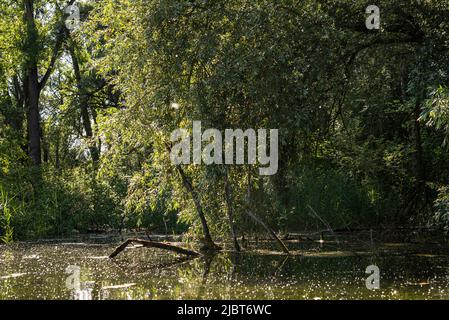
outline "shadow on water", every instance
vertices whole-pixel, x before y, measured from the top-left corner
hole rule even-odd
[[[309,244],[291,244],[291,249],[302,253],[288,256],[271,251],[269,246],[263,250],[246,252],[239,254],[228,252],[192,260],[152,249],[129,249],[112,261],[106,257],[114,248],[113,244],[90,245],[61,243],[57,244],[18,244],[0,247],[0,299],[449,299],[449,253],[446,247],[386,244],[377,247],[374,253],[355,247],[345,246],[346,250],[340,250],[341,246]],[[380,270],[380,290],[368,290],[365,281],[368,276],[365,272],[368,265],[377,265]]]

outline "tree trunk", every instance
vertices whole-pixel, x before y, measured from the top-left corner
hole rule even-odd
[[[34,165],[39,166],[41,163],[41,151],[40,128],[39,105],[39,99],[40,93],[39,86],[37,62],[38,32],[35,24],[34,15],[34,0],[24,0],[25,10],[25,22],[27,26],[26,52],[27,66],[26,68],[27,72],[27,82],[25,88],[27,92],[26,96],[28,108],[27,113],[28,132],[29,142],[29,154]]]
[[[231,186],[229,181],[228,172],[227,166],[225,164],[224,169],[224,178],[225,192],[225,196],[227,207],[227,214],[228,216],[230,229],[234,247],[237,252],[241,251],[237,238],[237,234],[235,222],[234,220],[233,203],[232,191]]]
[[[56,138],[56,142],[54,147],[55,149],[55,167],[58,171],[60,168],[60,136],[59,131]]]
[[[273,239],[277,241],[283,252],[287,254],[291,254],[290,253],[288,249],[281,239],[277,236],[273,229],[272,229],[261,220],[256,214],[251,211],[251,172],[249,168],[248,172],[248,176],[247,197],[247,203],[245,213],[252,219],[259,224],[271,235]]]
[[[29,154],[33,162],[33,164],[39,166],[41,163],[41,151],[40,128],[39,103],[39,95],[36,84],[37,84],[37,74],[32,68],[28,73],[28,113],[27,115],[29,143]]]
[[[36,26],[34,12],[34,0],[23,0],[24,10],[24,22],[26,25],[26,38],[24,46],[24,52],[26,60],[25,67],[26,73],[24,85],[24,90],[25,100],[27,107],[27,116],[29,155],[34,165],[40,166],[41,162],[41,137],[39,109],[39,102],[40,94],[51,74],[59,53],[63,40],[63,33],[61,28],[57,35],[51,58],[50,63],[40,82],[38,73],[39,45],[39,34]],[[69,4],[73,4],[74,0],[70,0]]]
[[[49,162],[50,154],[50,149],[49,142],[45,139],[45,135],[43,131],[41,134],[41,140],[43,155],[43,161],[44,163],[48,163]]]
[[[424,197],[424,206],[427,202],[426,179],[426,172],[424,158],[424,153],[422,145],[421,125],[419,120],[421,113],[421,106],[423,95],[420,91],[415,104],[414,111],[414,133],[415,143],[416,171],[416,178],[417,192],[419,197]]]
[[[93,140],[93,131],[89,114],[89,100],[86,91],[82,82],[82,77],[78,60],[73,43],[69,44],[69,50],[71,57],[76,80],[77,84],[79,100],[82,121],[85,132],[88,139],[89,149],[93,162],[96,163],[99,161],[99,152]]]
[[[212,239],[208,225],[202,207],[199,195],[194,189],[189,179],[183,170],[181,166],[177,165],[177,169],[182,179],[184,187],[188,190],[194,202],[196,209],[198,215],[200,219],[203,231],[204,239],[203,238],[204,246],[201,250],[208,251],[216,251],[221,249],[216,245]]]
[[[288,249],[284,243],[276,234],[273,229],[272,229],[268,226],[255,214],[248,208],[247,209],[245,212],[248,216],[252,218],[255,222],[259,223],[272,237],[275,241],[276,240],[284,253],[289,254],[290,254],[289,250]]]

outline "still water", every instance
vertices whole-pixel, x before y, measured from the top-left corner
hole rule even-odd
[[[155,249],[141,248],[129,248],[111,261],[108,257],[117,244],[73,243],[60,243],[42,244],[14,244],[10,246],[0,246],[0,299],[449,299],[449,251],[448,247],[398,244],[383,244],[369,250],[344,245],[328,244],[288,244],[295,254],[289,257],[269,250],[268,244],[264,250],[253,250],[239,255],[227,252],[208,258],[186,260],[176,255]],[[368,290],[365,281],[368,276],[365,272],[369,265],[378,265],[380,272],[380,290]]]

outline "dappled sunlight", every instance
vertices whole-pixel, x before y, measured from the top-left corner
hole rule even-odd
[[[128,249],[113,260],[105,257],[114,249],[114,245],[19,244],[0,248],[0,299],[173,299],[379,299],[449,299],[449,253],[436,247],[407,245],[402,249],[379,249],[375,254],[355,248],[358,254],[302,243],[302,254],[285,255],[273,250],[256,250],[239,254],[227,252],[212,256],[189,259],[155,249],[141,248]],[[381,290],[370,291],[365,286],[365,267],[374,262],[379,265],[381,272]],[[66,287],[67,274],[65,270],[69,265],[80,266],[80,291],[85,290],[85,295],[76,295]]]

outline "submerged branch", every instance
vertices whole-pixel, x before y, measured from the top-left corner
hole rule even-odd
[[[136,243],[142,245],[143,247],[154,248],[171,251],[173,252],[182,254],[193,257],[199,256],[200,254],[194,251],[186,249],[176,246],[158,242],[144,240],[136,239],[128,239],[123,243],[115,249],[115,251],[108,257],[111,259],[113,258],[123,251],[126,247],[132,243]]]

